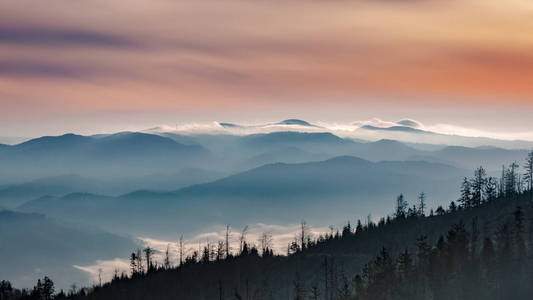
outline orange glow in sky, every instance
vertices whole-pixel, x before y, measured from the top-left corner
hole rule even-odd
[[[321,119],[318,107],[338,106],[340,112],[350,108],[370,114],[404,112],[406,107],[424,114],[432,108],[437,112],[465,107],[483,106],[487,110],[497,111],[503,108],[533,111],[533,2],[527,0],[399,1],[342,0],[325,1],[201,0],[197,1],[145,0],[126,1],[110,0],[80,1],[33,1],[21,0],[0,2],[0,120],[5,130],[19,130],[17,124],[30,115],[37,120],[88,118],[95,120],[104,115],[108,118],[124,113],[174,114],[177,119],[211,118],[240,111],[252,118],[270,117],[261,114],[266,110],[307,115]],[[330,119],[336,109],[330,109]]]

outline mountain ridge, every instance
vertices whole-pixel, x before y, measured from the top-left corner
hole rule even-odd
[[[396,195],[402,191],[409,197],[414,198],[424,188],[432,203],[439,203],[448,198],[448,189],[455,188],[469,172],[453,167],[435,163],[404,161],[400,162],[374,162],[351,156],[342,156],[322,161],[292,164],[282,163],[268,164],[206,183],[193,185],[169,192],[158,192],[143,190],[112,197],[86,194],[72,194],[67,197],[59,197],[31,200],[18,208],[26,212],[38,212],[60,218],[103,224],[104,228],[122,231],[138,230],[146,234],[153,233],[156,228],[166,232],[172,228],[183,226],[196,229],[201,223],[205,226],[224,223],[231,219],[244,223],[254,218],[258,218],[262,221],[290,222],[297,212],[313,220],[319,210],[324,222],[333,217],[327,207],[342,205],[353,208],[358,207],[362,215],[370,212],[381,214]],[[158,215],[157,220],[144,220],[143,215]],[[376,185],[382,188],[376,189]]]

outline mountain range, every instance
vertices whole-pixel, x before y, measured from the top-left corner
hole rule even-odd
[[[97,224],[105,229],[125,233],[174,235],[177,230],[190,231],[207,228],[213,225],[230,223],[243,225],[251,221],[279,224],[294,222],[295,216],[308,219],[324,225],[336,218],[348,219],[363,218],[369,213],[380,215],[388,213],[388,208],[398,194],[403,192],[410,201],[415,201],[419,192],[425,191],[428,195],[428,204],[434,206],[457,196],[455,191],[462,178],[468,171],[442,164],[417,161],[391,162],[393,161],[373,162],[350,156],[343,156],[324,161],[294,164],[276,163],[263,166],[208,183],[194,185],[170,192],[137,191],[116,197],[79,193],[70,194],[62,197],[42,197],[24,204],[18,208],[26,212],[36,212],[62,219],[90,224]]]
[[[21,144],[0,148],[0,163],[3,167],[0,173],[0,180],[22,180],[35,179],[42,177],[62,175],[72,173],[99,178],[111,178],[123,176],[128,174],[143,175],[165,172],[176,172],[175,166],[178,165],[182,168],[193,165],[198,166],[210,155],[209,151],[197,145],[183,145],[171,139],[156,135],[134,132],[124,132],[115,134],[100,136],[83,136],[72,134],[67,134],[60,136],[48,136],[30,140]]]
[[[292,131],[255,134],[241,136],[229,135],[182,135],[171,133],[154,134],[127,132],[106,135],[84,136],[69,134],[59,136],[38,138],[20,144],[0,147],[0,207],[13,208],[27,201],[43,196],[53,196],[57,197],[76,192],[114,196],[138,190],[171,191],[188,185],[207,182],[268,164],[279,163],[300,163],[325,160],[339,156],[353,156],[374,162],[385,161],[424,161],[448,165],[461,169],[473,169],[481,165],[485,166],[491,175],[499,175],[502,165],[516,161],[520,163],[527,154],[527,150],[514,150],[492,147],[478,147],[440,146],[420,144],[408,144],[392,140],[381,140],[374,142],[365,142],[339,137],[328,132],[298,132]]]

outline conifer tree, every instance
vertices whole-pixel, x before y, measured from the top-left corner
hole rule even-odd
[[[146,266],[146,271],[147,273],[151,272],[154,268],[154,266],[153,259],[152,261],[154,251],[150,247],[146,247],[143,251],[145,256]]]
[[[426,202],[426,196],[425,192],[421,192],[418,197],[419,203],[418,208],[418,212],[419,216],[425,216]]]
[[[435,213],[440,216],[444,215],[445,213],[445,211],[442,206],[439,205],[436,210]]]
[[[40,288],[40,295],[42,300],[49,300],[53,299],[54,291],[54,284],[52,280],[48,277],[46,275],[43,279],[42,284]]]
[[[506,183],[505,185],[506,169],[505,165],[502,165],[502,169],[500,178],[499,191],[499,196],[502,197],[504,196],[506,191],[505,189]]]
[[[410,253],[409,253],[407,248],[399,255],[398,262],[398,275],[401,279],[405,280],[409,280],[413,271],[413,262]]]
[[[138,269],[137,265],[137,261],[136,254],[133,252],[132,251],[130,258],[130,264],[131,274],[132,276],[136,274],[137,274]]]
[[[493,177],[489,177],[487,180],[485,187],[485,200],[487,201],[491,201],[497,198],[497,179]]]
[[[472,206],[472,200],[471,183],[466,176],[465,176],[461,185],[461,196],[458,201],[460,205],[461,208],[471,208]]]
[[[407,211],[406,212],[407,208],[408,205],[404,198],[404,196],[405,195],[401,194],[397,197],[396,202],[396,208],[395,217],[399,219],[402,219],[406,217]]]
[[[456,211],[457,211],[457,207],[454,201],[451,201],[450,205],[449,206],[449,212],[452,213]]]
[[[483,199],[483,194],[486,184],[487,181],[486,176],[486,172],[484,168],[480,166],[480,167],[475,170],[474,174],[474,178],[472,179],[471,186],[472,191],[471,192],[471,206],[474,207],[480,205]]]
[[[357,221],[356,229],[355,233],[358,234],[362,233],[363,229],[363,226],[360,220]]]
[[[506,171],[505,174],[505,192],[506,196],[510,196],[515,195],[517,191],[517,187],[518,183],[517,174],[516,169],[517,171],[518,166],[516,162],[513,162]]]
[[[136,258],[137,273],[139,274],[143,274],[144,272],[144,268],[142,262],[142,253],[140,249],[137,249],[137,252],[135,256]]]

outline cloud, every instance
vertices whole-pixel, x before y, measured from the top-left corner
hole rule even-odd
[[[277,132],[287,131],[308,132],[330,132],[342,136],[348,136],[354,133],[357,129],[366,125],[370,125],[378,127],[400,126],[399,122],[384,121],[378,118],[374,118],[370,120],[359,121],[343,124],[339,123],[319,122],[314,123],[301,120],[288,120],[292,122],[284,122],[249,123],[243,124],[221,122],[201,123],[187,123],[177,124],[174,126],[160,125],[143,131],[151,133],[172,132],[182,134],[225,134],[242,135]],[[410,119],[402,119],[401,121],[409,122],[414,126],[423,126],[420,122]]]
[[[34,61],[15,61],[12,60],[8,61],[0,61],[0,76],[21,77],[45,77],[66,78],[79,77],[90,73],[88,69],[66,65]]]
[[[79,82],[90,83],[96,80],[104,80],[110,78],[123,77],[128,76],[132,79],[140,79],[139,75],[122,69],[118,66],[110,64],[104,65],[98,65],[83,61],[55,60],[34,58],[25,60],[15,59],[0,59],[0,77],[20,79],[32,78],[47,79],[56,79],[63,84],[67,85],[67,80],[78,80]]]
[[[512,132],[496,131],[489,131],[481,129],[467,127],[450,124],[439,123],[434,125],[428,126],[427,129],[433,132],[450,135],[455,135],[469,137],[484,137],[510,141],[514,140],[518,140],[533,141],[533,131]]]
[[[78,30],[62,28],[21,27],[17,28],[5,28],[0,28],[0,44],[14,44],[32,46],[88,46],[111,47],[126,47],[130,48],[139,47],[139,43],[131,38],[99,32],[94,32],[86,30]]]
[[[183,63],[175,64],[168,67],[179,73],[183,76],[194,77],[196,80],[207,81],[214,83],[219,83],[234,84],[241,83],[251,77],[251,74],[248,74],[223,67],[219,66],[206,64],[201,62],[187,62],[189,63],[181,62]]]
[[[114,275],[116,271],[118,276],[122,273],[128,274],[130,268],[128,260],[120,258],[116,258],[112,260],[97,260],[94,264],[90,265],[80,266],[82,265],[73,265],[73,267],[79,270],[86,272],[89,276],[91,281],[95,284],[99,284],[99,276],[101,276],[102,282],[110,282]]]
[[[421,129],[425,127],[423,125],[421,122],[411,119],[403,119],[396,122],[399,125],[409,127],[417,129]]]
[[[295,124],[291,122],[286,123],[280,122],[276,122],[257,124],[241,124],[222,122],[212,122],[210,123],[188,123],[176,124],[175,126],[161,125],[143,131],[150,133],[171,132],[182,134],[225,134],[242,135],[277,132],[284,131],[319,132],[330,131],[330,129],[319,126]]]
[[[411,118],[404,118],[397,121],[388,121],[377,118],[363,120],[346,123],[316,122],[311,122],[312,126],[303,126],[295,124],[285,124],[278,122],[273,122],[254,124],[241,124],[213,122],[209,123],[187,123],[174,126],[161,125],[144,131],[152,133],[170,132],[187,135],[204,134],[222,134],[241,135],[287,131],[306,132],[328,132],[344,138],[353,138],[371,141],[382,139],[392,139],[406,142],[471,146],[489,145],[510,148],[520,148],[529,145],[528,141],[533,141],[533,132],[497,132],[440,123],[428,125]],[[419,130],[414,131],[408,130],[372,130],[372,127],[380,128],[399,127],[407,127]],[[513,140],[521,140],[527,142],[514,144]],[[486,138],[478,140],[468,138]],[[496,139],[492,141],[488,139]]]
[[[411,119],[402,119],[399,121],[393,122],[395,121],[385,121],[378,118],[374,118],[369,120],[356,121],[351,124],[357,127],[370,126],[384,128],[396,126],[404,126],[416,128],[417,128],[417,126],[423,127],[421,123],[415,120]]]

